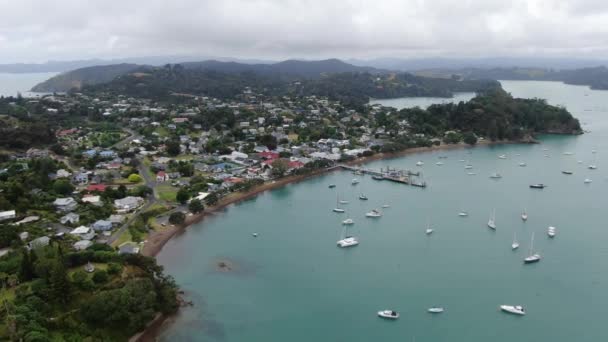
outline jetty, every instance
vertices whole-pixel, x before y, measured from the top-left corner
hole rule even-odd
[[[425,188],[427,185],[422,176],[421,172],[418,171],[414,172],[410,170],[391,169],[389,166],[385,169],[376,170],[360,167],[339,164],[337,166],[343,169],[351,171],[356,174],[366,174],[371,175],[373,179],[381,181],[384,180],[418,187]]]

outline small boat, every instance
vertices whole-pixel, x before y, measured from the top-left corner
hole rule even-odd
[[[520,162],[519,165],[520,167],[524,167],[528,165],[524,162]]]
[[[443,162],[439,161],[435,163],[437,164],[436,165],[440,166],[444,164]]]
[[[592,182],[592,180],[588,178],[587,177],[584,181],[584,183],[588,184]]]
[[[563,170],[565,171],[562,171],[563,174],[567,175],[571,175],[574,173],[571,171]]]
[[[465,169],[471,169],[474,167],[470,164],[466,164],[468,165],[465,165]]]
[[[428,309],[427,308],[427,312],[432,313],[442,313],[444,312],[444,308],[442,307],[432,307]]]
[[[594,170],[598,168],[597,167],[595,164],[592,164],[588,166],[588,169]]]
[[[521,213],[521,218],[523,221],[527,221],[528,217],[528,215],[525,209],[524,210],[522,214]]]
[[[374,175],[373,174],[372,179],[377,180],[384,180],[384,177],[382,176]]]
[[[490,178],[495,179],[499,179],[503,177],[498,173],[496,172],[492,174],[491,173]]]
[[[494,208],[492,215],[489,219],[488,223],[487,224],[488,227],[494,230],[496,230],[495,217],[495,210]]]
[[[395,311],[391,310],[381,310],[383,311],[378,311],[377,313],[379,317],[389,319],[398,319],[399,317],[399,313]]]
[[[430,224],[430,220],[428,221],[427,222],[427,227],[425,231],[426,235],[429,235],[433,233],[434,231]]]
[[[353,220],[349,218],[342,221],[343,226],[344,225],[352,225],[354,224],[354,220]]]
[[[353,180],[352,178],[351,184],[354,185],[358,184],[359,182],[360,181],[356,178],[354,178]]]
[[[504,154],[500,155],[497,157],[500,159],[507,159],[507,156]]]
[[[366,217],[377,218],[382,216],[382,214],[378,209],[374,209],[369,212],[365,214]]]
[[[258,233],[252,233],[253,238],[254,237],[258,237]]]
[[[368,197],[366,195],[362,194],[360,194],[358,198],[361,200],[368,200]]]
[[[539,184],[533,184],[529,186],[530,188],[537,189],[543,189],[547,186],[541,183],[537,183]]]
[[[421,161],[418,161],[416,164],[416,166],[422,166],[425,164]]]
[[[334,184],[329,184],[328,188],[334,188],[337,186]]]
[[[388,204],[384,204],[383,203],[382,208],[390,208],[390,205]]]
[[[467,217],[468,215],[468,213],[464,211],[462,211],[458,213],[458,216],[463,217]]]
[[[511,246],[513,251],[514,250],[515,250],[519,248],[519,242],[517,240],[516,233],[514,233],[514,236],[513,241]]]
[[[548,230],[547,233],[550,238],[554,238],[556,235],[556,228],[552,226],[550,226],[549,228],[548,226]]]
[[[532,233],[531,242],[529,253],[529,255],[528,256],[524,258],[524,264],[529,264],[538,262],[542,259],[541,258],[540,254],[536,253],[533,252],[534,233]]]
[[[508,305],[501,305],[500,308],[503,312],[505,312],[517,315],[525,315],[525,311],[523,307],[523,306],[518,305],[514,306]]]
[[[344,237],[346,238],[337,241],[337,246],[341,248],[353,247],[354,246],[358,245],[359,243],[358,239],[356,237],[348,236]]]

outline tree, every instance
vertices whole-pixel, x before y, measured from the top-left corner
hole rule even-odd
[[[132,174],[128,176],[128,181],[131,183],[138,183],[142,181],[142,177],[140,175],[136,174]]]
[[[217,194],[215,193],[210,193],[205,199],[206,203],[211,206],[217,204],[218,200],[219,200]]]
[[[53,184],[53,190],[56,194],[63,195],[67,195],[73,192],[74,191],[74,187],[72,185],[68,180],[64,179],[57,179]]]
[[[50,273],[50,278],[51,292],[55,300],[64,304],[70,301],[71,288],[70,283],[67,276],[67,272],[66,268],[62,262],[59,260],[54,262],[54,265]]]
[[[178,212],[173,212],[169,217],[169,222],[172,224],[176,225],[183,224],[185,221],[185,214],[181,212],[177,211]]]
[[[180,188],[177,193],[176,195],[176,199],[179,203],[184,204],[190,199],[190,193],[184,188]]]
[[[201,201],[200,200],[195,198],[191,200],[188,207],[190,211],[194,213],[198,213],[204,210],[204,207]]]
[[[175,140],[172,140],[166,143],[166,150],[168,154],[172,156],[176,156],[180,154],[181,150],[179,141]]]
[[[465,132],[463,136],[463,141],[467,144],[471,145],[475,145],[477,142],[477,136],[472,132]]]
[[[288,163],[286,160],[282,159],[276,159],[271,163],[272,169],[272,174],[275,176],[280,177],[284,176],[288,169]]]
[[[102,284],[108,281],[109,277],[107,272],[104,270],[98,270],[93,274],[92,279],[96,284]]]
[[[22,250],[22,255],[20,267],[18,276],[20,281],[23,282],[29,281],[33,279],[34,275],[34,267],[32,261],[30,257],[30,253],[25,249]]]

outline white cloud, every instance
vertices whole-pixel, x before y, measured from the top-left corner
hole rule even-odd
[[[608,57],[608,2],[601,0],[427,0],[330,0],[175,0],[170,2],[158,0],[101,1],[59,0],[30,0],[10,1],[0,1],[0,47],[0,62],[39,61],[51,59],[103,58],[154,55],[209,55],[260,58],[380,57],[465,56],[555,56]]]

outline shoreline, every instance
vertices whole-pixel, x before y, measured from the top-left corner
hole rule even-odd
[[[272,190],[294,183],[296,183],[340,169],[337,167],[315,170],[309,174],[303,175],[285,177],[269,183],[265,183],[247,192],[237,194],[233,197],[229,198],[224,201],[220,200],[219,203],[214,206],[207,208],[202,212],[187,218],[185,223],[181,225],[168,228],[161,231],[155,231],[151,232],[146,243],[143,248],[141,254],[147,256],[156,257],[166,244],[175,236],[184,233],[189,226],[203,221],[206,216],[212,215],[232,204],[238,203],[254,197],[264,192]],[[414,154],[470,148],[474,148],[480,146],[489,146],[507,144],[530,144],[530,141],[483,141],[473,145],[469,145],[464,143],[412,148],[397,152],[389,153],[378,153],[371,156],[357,158],[351,161],[342,163],[348,165],[360,165],[374,161],[392,159]],[[138,342],[157,341],[158,337],[166,325],[170,323],[179,313],[179,308],[178,312],[169,316],[159,314],[143,331],[133,336],[128,342]]]

